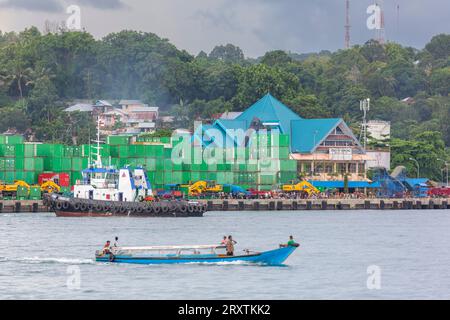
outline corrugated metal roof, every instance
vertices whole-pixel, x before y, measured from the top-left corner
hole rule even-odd
[[[129,105],[140,104],[144,104],[139,100],[120,100],[119,104],[122,105]]]
[[[78,103],[63,110],[66,112],[77,112],[75,111],[82,112],[92,112],[94,108],[92,104],[86,104]]]
[[[403,182],[408,184],[412,189],[413,187],[418,185],[421,186],[426,186],[429,181],[429,179],[425,178],[406,178]]]
[[[159,111],[159,107],[155,107],[143,106],[141,107],[136,107],[132,108],[130,111],[126,111],[129,113],[140,112],[157,112]]]
[[[105,100],[98,100],[97,102],[96,100],[95,106],[100,107],[112,107],[112,104]]]
[[[226,112],[221,115],[220,119],[225,120],[233,120],[235,119],[243,113],[241,112]]]
[[[155,128],[156,124],[153,122],[142,122],[138,124],[138,128]]]

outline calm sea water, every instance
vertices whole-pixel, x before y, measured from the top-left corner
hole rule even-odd
[[[247,212],[236,213],[212,212],[201,218],[175,219],[107,218],[57,218],[50,214],[0,214],[0,299],[307,299],[398,299],[450,299],[450,210],[428,211],[409,211]],[[224,234],[232,234],[238,242],[237,250],[248,249],[262,250],[275,248],[292,233],[302,246],[287,260],[285,267],[254,266],[235,264],[220,264],[158,265],[154,266],[102,264],[93,262],[94,251],[117,235],[122,245],[209,244],[219,242]],[[367,286],[367,268],[374,265],[380,272],[380,290],[369,290]],[[79,287],[72,277],[79,273]]]

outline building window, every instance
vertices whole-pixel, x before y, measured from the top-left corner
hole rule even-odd
[[[324,164],[322,163],[316,163],[315,168],[315,173],[323,173],[324,171]]]
[[[333,173],[333,164],[331,163],[326,163],[325,166],[325,172],[328,173]]]
[[[338,163],[337,166],[337,171],[339,174],[343,174],[347,173],[346,167],[347,167],[346,163]]]
[[[350,163],[349,166],[349,172],[352,173],[357,173],[357,171],[356,164],[354,163]]]
[[[302,171],[306,173],[311,173],[311,163],[309,162],[304,162],[306,163],[302,163]]]
[[[364,163],[360,163],[358,167],[358,173],[363,174],[365,173],[365,167]]]

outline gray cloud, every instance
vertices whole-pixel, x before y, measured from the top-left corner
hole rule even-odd
[[[68,6],[67,5],[75,3],[84,6],[86,6],[98,9],[109,9],[113,10],[118,9],[125,8],[126,6],[122,0],[6,0],[2,1],[0,0],[0,8],[11,9],[16,9],[29,11],[52,12],[64,12],[64,8]]]
[[[55,12],[63,10],[63,6],[61,4],[58,0],[37,0],[39,1],[33,0],[8,0],[0,2],[0,8],[13,9],[32,11],[51,12]]]
[[[120,9],[125,7],[125,4],[121,1],[123,0],[74,0],[81,5],[84,5],[99,9]]]
[[[33,14],[33,11],[55,11],[60,7],[58,15],[54,14],[50,19],[61,20],[66,18],[65,7],[70,4],[80,4],[82,11],[82,23],[86,30],[98,37],[125,29],[153,32],[168,39],[180,48],[185,49],[195,54],[202,50],[208,52],[216,45],[230,43],[240,46],[247,56],[255,57],[262,55],[267,51],[279,49],[303,53],[324,50],[336,50],[344,47],[345,0],[155,0],[0,0],[1,6],[6,9],[0,12],[0,28],[4,30],[21,30],[31,25],[42,26],[45,19],[40,15]],[[441,33],[450,33],[450,21],[447,16],[450,11],[450,0],[384,0],[387,41],[394,41],[403,45],[421,48],[435,35]],[[351,0],[351,44],[362,44],[374,37],[375,32],[367,29],[366,22],[368,15],[365,9],[376,0]],[[8,10],[6,8],[26,9],[28,11]],[[397,5],[401,9],[397,17]]]

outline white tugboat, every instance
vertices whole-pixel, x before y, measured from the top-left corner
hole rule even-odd
[[[112,167],[106,167],[102,166],[99,124],[98,122],[96,145],[92,147],[96,149],[95,160],[88,168],[82,171],[83,179],[73,186],[73,197],[66,197],[54,195],[44,197],[44,203],[60,217],[83,217],[88,216],[95,217],[118,216],[164,216],[179,217],[202,216],[206,209],[206,205],[196,202],[191,202],[180,200],[155,201],[149,202],[144,200],[153,195],[151,186],[144,168],[137,168],[133,169],[126,167],[118,170]]]

